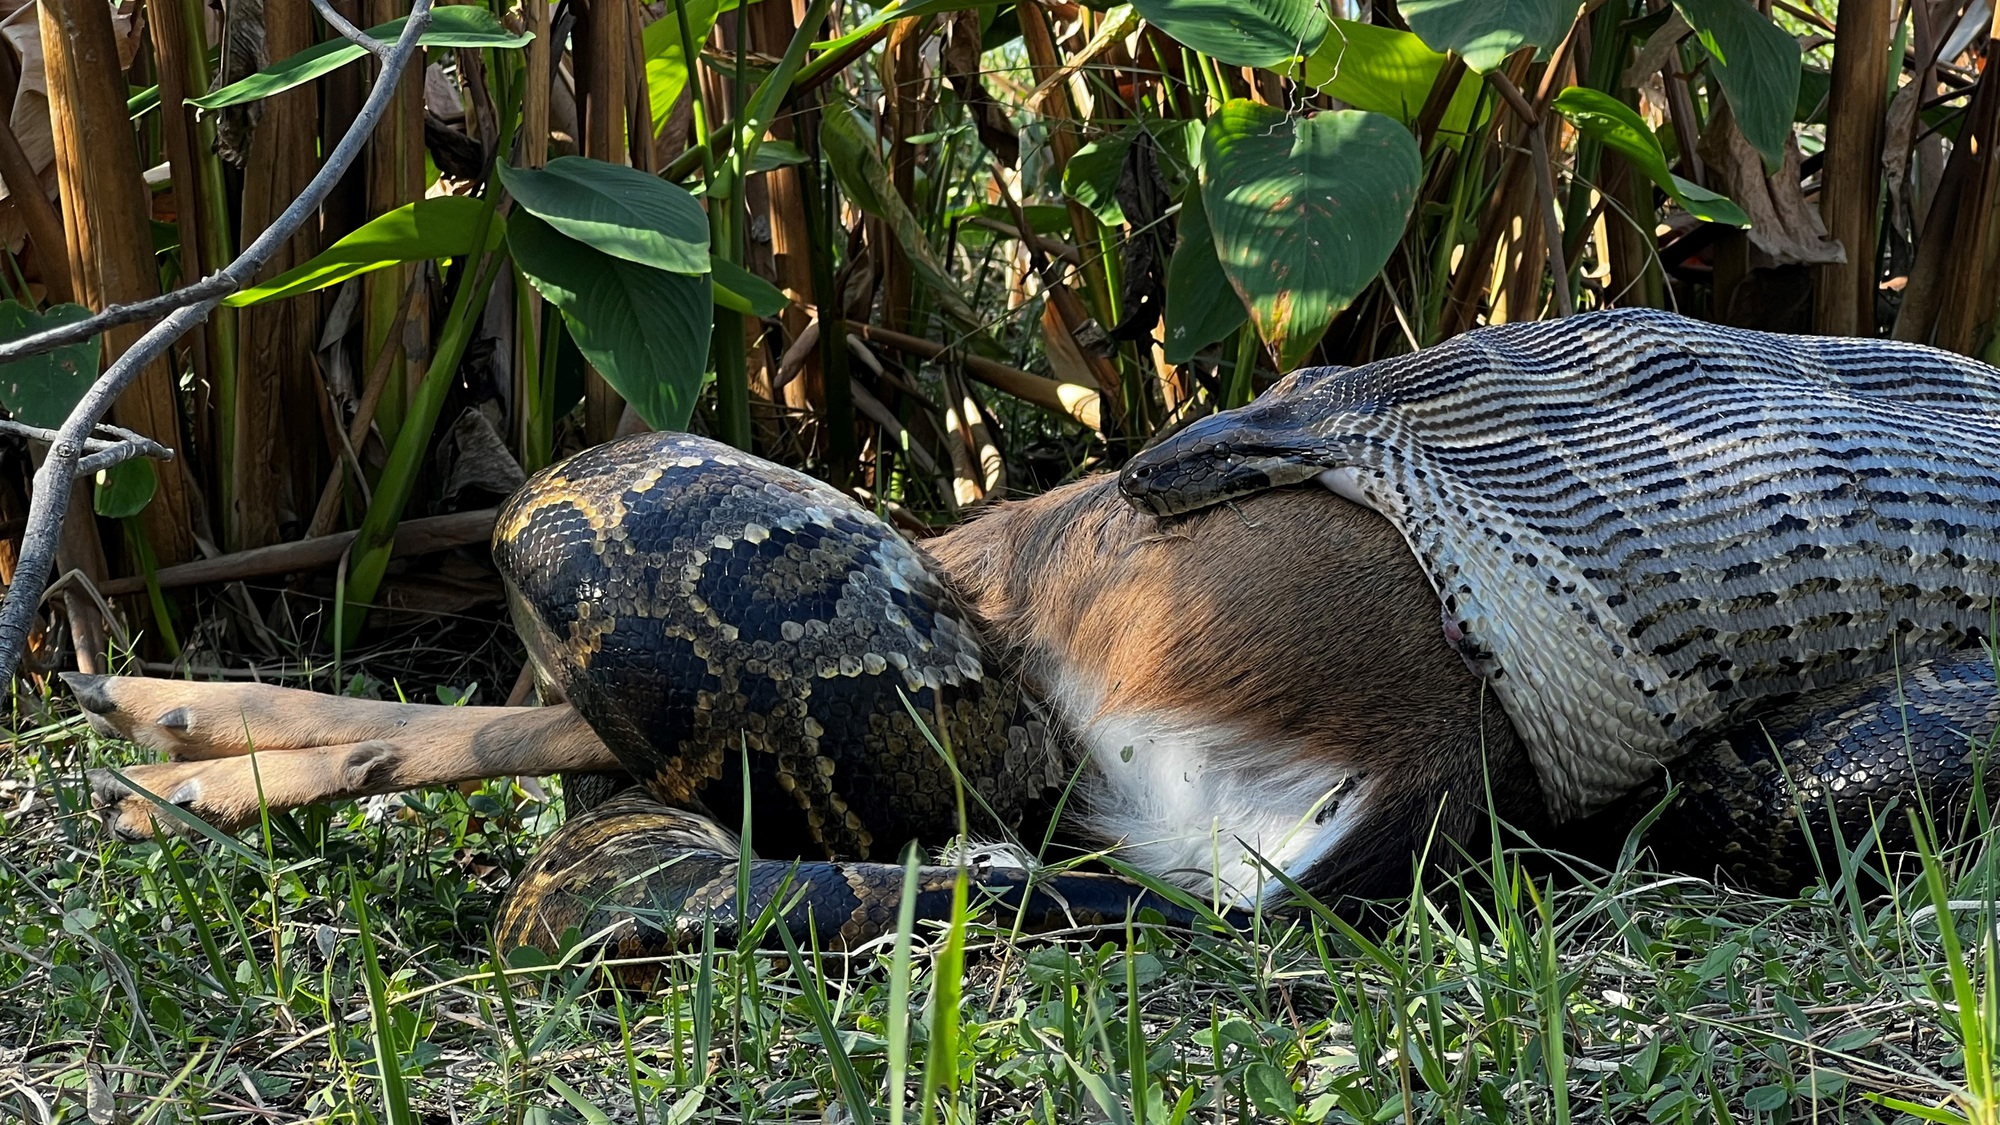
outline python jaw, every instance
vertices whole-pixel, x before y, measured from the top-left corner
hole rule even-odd
[[[1119,488],[1129,503],[1161,517],[1185,514],[1258,492],[1312,481],[1326,471],[1309,444],[1295,439],[1311,435],[1296,428],[1284,439],[1274,436],[1286,430],[1257,425],[1258,403],[1248,407],[1203,418],[1162,443],[1140,453],[1119,472]]]

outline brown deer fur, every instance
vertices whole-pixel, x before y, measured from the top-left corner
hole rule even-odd
[[[1455,840],[1483,850],[1489,807],[1518,826],[1539,826],[1543,805],[1523,750],[1502,713],[1443,638],[1437,599],[1406,545],[1380,516],[1317,489],[1275,492],[1166,524],[1127,506],[1106,476],[999,507],[924,544],[985,623],[992,660],[1013,666],[1061,718],[1096,765],[1084,794],[1083,825],[1134,849],[1136,862],[1197,888],[1218,874],[1249,895],[1239,876],[1248,850],[1343,893],[1366,894],[1407,886],[1416,854],[1447,856]],[[567,707],[532,710],[371,704],[282,689],[131,679],[83,681],[79,693],[97,725],[183,760],[127,770],[137,784],[227,828],[255,821],[258,787],[244,755],[254,745],[267,803],[284,806],[486,777],[612,767],[611,757]],[[92,778],[100,811],[123,836],[150,832],[150,803],[106,774]],[[1299,821],[1298,841],[1274,829]]]

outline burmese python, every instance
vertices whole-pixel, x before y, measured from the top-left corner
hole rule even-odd
[[[734,943],[738,918],[738,842],[719,826],[751,820],[753,849],[814,861],[757,860],[748,875],[750,918],[782,898],[787,923],[802,942],[813,930],[826,947],[855,943],[893,924],[905,873],[897,857],[909,840],[940,842],[958,833],[962,800],[971,830],[991,840],[1018,830],[1066,781],[1052,731],[1014,677],[991,667],[974,624],[919,551],[851,500],[815,479],[689,434],[647,434],[593,448],[535,475],[501,510],[492,541],[517,626],[540,677],[567,698],[644,788],[574,819],[531,860],[510,896],[499,927],[503,947],[553,943],[571,926],[586,935],[610,930],[609,944],[625,955],[683,942],[715,923],[719,941]],[[1030,929],[1119,924],[1140,908],[1186,926],[1196,914],[1108,875],[1067,874],[1030,881],[1021,869],[977,864],[971,882],[999,899],[996,909]],[[957,876],[956,867],[929,867],[918,872],[920,902],[934,918]]]
[[[1678,758],[1677,836],[1748,875],[1797,872],[1793,798],[1853,829],[1882,798],[1962,794],[1978,769],[1965,737],[1991,734],[1997,714],[1989,659],[1971,644],[1986,633],[2000,556],[2000,484],[1984,465],[1999,436],[2000,372],[1933,350],[1866,341],[1772,337],[1633,310],[1478,331],[1425,352],[1357,368],[1298,371],[1249,407],[1205,419],[1134,460],[1121,479],[1128,497],[1166,516],[1316,476],[1395,521],[1433,578],[1445,607],[1445,635],[1493,686],[1530,749],[1557,819],[1627,824],[1650,798],[1659,763]],[[879,935],[894,916],[904,872],[893,860],[904,842],[954,836],[962,778],[975,834],[1009,830],[1048,808],[1070,766],[1062,740],[923,555],[843,495],[807,477],[696,437],[653,434],[598,447],[537,475],[504,508],[493,543],[521,632],[542,677],[568,697],[645,789],[574,819],[530,862],[502,914],[502,946],[550,943],[562,930],[609,931],[620,953],[673,945],[711,925],[730,938],[742,911],[789,905],[784,924],[834,945]],[[1110,877],[1069,874],[1034,886],[1015,869],[978,867],[972,879],[1033,926],[1118,922],[1137,906],[1186,923],[1194,914]],[[757,862],[739,906],[736,841],[717,826],[744,820],[746,772],[755,848],[814,860]],[[953,869],[919,871],[920,916],[937,916]]]

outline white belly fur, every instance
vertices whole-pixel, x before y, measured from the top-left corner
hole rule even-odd
[[[1115,854],[1123,861],[1212,900],[1246,906],[1285,895],[1284,885],[1270,874],[1267,863],[1296,878],[1355,830],[1371,786],[1341,763],[1291,753],[1287,747],[1256,743],[1229,729],[1185,716],[1137,713],[1098,714],[1096,693],[1071,689],[1052,701],[1082,741],[1094,768],[1086,771],[1082,825],[1091,835],[1117,846]]]

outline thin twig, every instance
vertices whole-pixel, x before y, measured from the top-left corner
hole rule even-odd
[[[61,526],[90,432],[126,387],[173,342],[205,320],[224,297],[252,279],[318,208],[360,153],[385,112],[430,20],[433,0],[415,0],[406,24],[353,124],[300,195],[236,259],[209,278],[173,294],[180,305],[127,349],[91,386],[60,429],[34,479],[33,495],[13,583],[0,607],[0,684],[11,684],[53,561]],[[116,308],[77,325],[83,334],[47,346],[89,338],[112,324],[130,323],[151,314],[129,315],[132,308],[164,309],[158,302],[140,302],[106,323]],[[31,336],[21,343],[43,342],[65,329]],[[7,354],[4,359],[48,349],[36,347]]]
[[[67,593],[73,586],[94,604],[103,622],[111,631],[119,649],[128,650],[132,647],[130,636],[113,611],[106,596],[88,574],[80,569],[71,569],[44,590],[38,600],[38,604],[60,593]],[[143,579],[139,579],[139,588],[144,589]]]
[[[313,6],[325,22],[338,34],[361,47],[386,64],[390,56],[390,47],[362,31],[345,18],[328,0],[311,0]]]
[[[1553,291],[1559,316],[1567,316],[1573,314],[1574,306],[1569,289],[1565,255],[1562,249],[1562,235],[1550,161],[1541,117],[1505,73],[1496,68],[1487,75],[1488,81],[1528,127],[1536,186],[1543,212],[1541,223],[1549,249]]]
[[[351,530],[157,568],[153,582],[162,590],[235,582],[303,572],[332,564],[344,554],[358,533]],[[391,542],[396,556],[424,554],[482,543],[490,538],[496,514],[492,508],[403,520]],[[144,576],[128,576],[104,580],[99,587],[110,597],[142,592],[147,588]]]
[[[174,459],[173,451],[140,434],[101,422],[97,428],[112,432],[115,440],[86,438],[83,443],[84,456],[77,463],[75,472],[78,477],[91,476],[134,458],[145,457],[165,461]],[[0,420],[0,431],[52,444],[61,438],[60,431],[31,426],[14,420]]]
[[[377,84],[354,124],[306,190],[265,232],[232,262],[199,281],[154,298],[108,308],[88,318],[0,344],[0,364],[91,339],[106,330],[128,324],[158,319],[189,308],[198,310],[193,318],[165,339],[169,344],[201,321],[224,298],[248,285],[318,206],[340,177],[326,175],[330,169],[342,174],[358,154],[387,106],[388,98],[378,74]],[[432,0],[418,0],[381,73],[399,75],[418,48],[417,41],[429,24]],[[376,41],[362,34],[361,47]],[[134,348],[142,346],[153,337],[147,335]]]
[[[421,269],[413,271],[400,303],[397,315],[384,339],[384,344],[369,375],[354,417],[347,427],[346,438],[349,445],[357,448],[366,440],[395,361],[405,350],[404,335],[411,309],[419,298],[419,290],[425,280],[425,272]],[[304,538],[316,538],[330,531],[340,509],[342,468],[336,465],[329,473]]]

